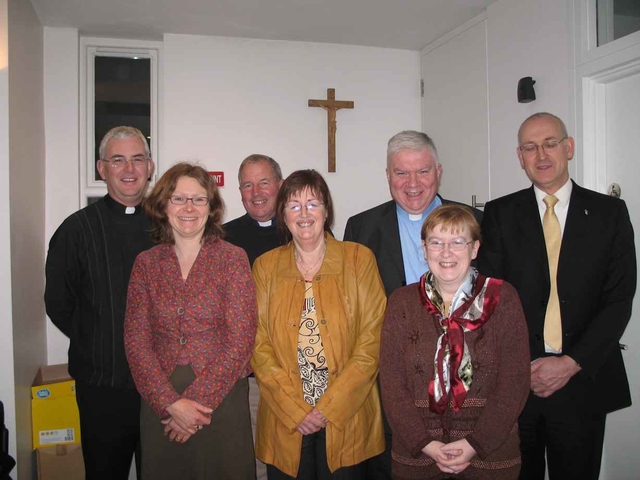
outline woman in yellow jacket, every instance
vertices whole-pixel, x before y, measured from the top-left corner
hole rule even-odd
[[[256,456],[266,464],[269,480],[292,479],[364,479],[361,462],[384,451],[383,425],[377,385],[380,333],[387,300],[372,251],[359,244],[336,241],[328,231],[333,221],[333,205],[326,181],[314,169],[293,172],[284,182],[277,197],[276,219],[280,228],[292,241],[259,257],[252,268],[258,296],[259,323],[251,365],[261,391],[256,434]]]

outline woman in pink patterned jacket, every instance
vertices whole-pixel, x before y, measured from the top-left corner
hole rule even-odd
[[[152,222],[152,236],[159,245],[139,255],[134,265],[129,285],[125,323],[125,348],[136,385],[144,401],[141,416],[142,478],[165,479],[208,479],[212,478],[255,479],[255,470],[246,378],[256,330],[256,307],[255,290],[247,257],[243,250],[221,240],[223,204],[214,181],[202,167],[179,162],[163,175],[143,205]]]

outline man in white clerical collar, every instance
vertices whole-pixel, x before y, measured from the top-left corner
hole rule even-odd
[[[392,200],[349,218],[345,229],[344,240],[358,242],[370,248],[375,255],[387,296],[399,287],[417,282],[422,274],[428,270],[421,244],[420,230],[425,219],[434,209],[443,204],[456,203],[443,199],[437,194],[443,169],[433,140],[425,133],[408,130],[395,135],[388,141],[386,173]],[[387,446],[385,452],[367,461],[366,478],[372,480],[391,479],[391,431],[385,417],[385,438]],[[479,222],[483,213],[473,208],[474,215]]]
[[[283,244],[284,240],[278,229],[275,219],[276,199],[278,192],[283,181],[280,165],[271,157],[260,154],[253,154],[244,159],[240,165],[238,173],[239,189],[246,214],[223,225],[225,232],[225,240],[246,250],[251,266],[257,257]],[[255,437],[255,430],[257,407],[259,399],[259,392],[254,376],[249,378],[250,392],[249,397],[252,422]],[[257,480],[266,480],[266,466],[256,459],[256,472]]]

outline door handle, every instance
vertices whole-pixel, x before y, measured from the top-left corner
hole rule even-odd
[[[483,203],[477,203],[476,199],[476,195],[472,195],[472,197],[471,206],[474,208],[481,208],[485,206],[485,204]]]
[[[620,185],[616,183],[613,183],[609,185],[608,190],[608,194],[613,197],[618,198],[622,197],[621,196],[621,189]]]

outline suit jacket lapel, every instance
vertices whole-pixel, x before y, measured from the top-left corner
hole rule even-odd
[[[532,187],[522,192],[518,200],[517,212],[520,213],[522,221],[518,222],[518,228],[515,232],[516,240],[522,242],[523,248],[519,251],[529,252],[530,258],[534,261],[538,268],[537,273],[548,285],[549,273],[548,260],[540,213],[534,191]]]
[[[558,268],[559,285],[563,274],[567,274],[570,277],[573,268],[586,258],[588,258],[588,252],[583,252],[581,247],[582,243],[581,239],[586,236],[592,234],[593,225],[590,225],[589,206],[583,194],[583,189],[574,183],[573,184],[563,236]]]
[[[382,277],[389,280],[387,284],[399,286],[404,284],[405,278],[404,266],[401,248],[399,229],[395,202],[390,202],[390,207],[381,218],[379,227],[381,238],[381,246],[384,250],[380,251],[380,268],[386,270]]]

